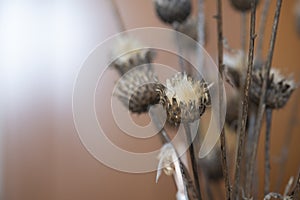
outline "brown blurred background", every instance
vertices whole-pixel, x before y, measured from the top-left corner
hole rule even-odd
[[[72,112],[72,96],[73,84],[82,63],[92,49],[103,40],[119,31],[119,27],[109,0],[81,0],[71,1],[65,0],[25,1],[9,1],[1,0],[0,5],[0,84],[1,92],[0,151],[1,155],[0,196],[2,200],[77,200],[86,199],[90,200],[107,199],[111,200],[124,199],[175,199],[175,186],[171,177],[162,176],[158,184],[155,183],[155,172],[144,174],[131,174],[115,171],[105,166],[92,157],[82,145],[75,129]],[[285,108],[274,112],[272,131],[271,151],[272,155],[271,188],[275,191],[277,179],[280,173],[284,173],[282,184],[279,191],[282,191],[290,176],[296,176],[300,166],[299,146],[300,136],[299,132],[300,126],[299,117],[289,118],[294,113],[299,114],[299,108],[295,110],[295,105],[299,103],[299,91],[296,91]],[[283,1],[282,12],[273,64],[282,70],[284,74],[294,73],[295,80],[299,81],[300,67],[300,39],[295,30],[294,6],[297,0]],[[123,1],[117,0],[117,5],[120,11],[126,29],[149,26],[167,27],[156,18],[153,8],[152,1],[129,0]],[[224,34],[233,48],[240,48],[240,27],[241,21],[240,14],[232,9],[227,0],[224,0]],[[107,116],[106,125],[114,142],[131,150],[156,148],[160,147],[160,141],[156,137],[147,142],[135,143],[131,140],[122,136],[111,120],[111,116]],[[215,1],[207,0],[205,4],[207,31],[207,51],[216,59],[216,23],[213,17],[216,13],[215,8]],[[279,171],[278,164],[282,146],[288,134],[292,137],[286,162],[287,168],[283,171]],[[110,95],[112,91],[106,90],[96,96],[98,100],[97,111],[100,118],[109,108],[100,99]],[[275,4],[273,0],[267,24],[264,52],[267,50]],[[263,146],[260,144],[258,156],[260,184],[263,176]],[[109,69],[105,79],[110,80],[119,78],[115,72]],[[293,130],[287,129],[291,124],[291,119],[295,125]],[[260,4],[257,18],[259,19],[261,8]],[[196,11],[196,1],[194,1],[194,11]],[[261,140],[265,139],[262,134]]]

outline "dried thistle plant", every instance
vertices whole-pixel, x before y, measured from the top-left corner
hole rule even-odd
[[[177,73],[175,76],[167,80],[165,89],[161,91],[161,97],[160,102],[166,110],[167,114],[167,121],[172,125],[177,126],[181,123],[185,123],[192,122],[200,118],[200,117],[205,111],[206,107],[210,105],[209,87],[212,86],[202,81],[196,81],[184,73]]]
[[[151,63],[154,58],[155,54],[155,52],[151,49],[147,48],[139,41],[133,38],[127,36],[123,36],[125,37],[120,38],[112,48],[111,51],[111,57],[114,58],[118,58],[112,62],[111,66],[115,68],[119,73],[121,75],[125,74],[127,72],[137,66],[145,64]]]
[[[251,4],[252,0],[230,0],[232,6],[237,10],[242,12],[249,11],[250,11],[251,7]],[[255,0],[255,3],[258,4],[260,0]]]
[[[158,157],[159,161],[157,173],[156,178],[156,182],[158,182],[158,180],[161,175],[162,169],[166,175],[173,175],[176,184],[177,190],[176,199],[179,200],[189,200],[188,195],[185,184],[184,185],[183,175],[181,171],[181,169],[179,159],[173,146],[169,143],[167,143],[161,148],[160,153]]]
[[[158,104],[160,99],[160,90],[163,90],[164,86],[158,82],[157,78],[154,74],[152,70],[149,70],[147,66],[141,67],[132,70],[123,75],[117,85],[115,94],[125,106],[128,106],[128,108],[132,113],[136,113],[140,114],[141,113],[148,112],[150,106],[153,105]]]
[[[116,55],[125,50],[128,54],[121,55],[112,65],[124,76],[117,86],[117,95],[122,102],[129,105],[129,110],[134,113],[147,112],[150,106],[158,103],[162,104],[167,114],[167,122],[171,125],[177,127],[183,122],[188,140],[191,144],[189,150],[193,168],[194,182],[198,194],[194,195],[195,199],[202,199],[201,195],[197,167],[201,165],[209,179],[214,180],[225,178],[226,199],[236,199],[240,197],[239,190],[246,191],[245,199],[253,199],[252,183],[254,175],[253,170],[255,162],[258,140],[253,139],[253,153],[247,159],[249,172],[246,178],[246,187],[240,186],[240,176],[245,175],[240,173],[241,159],[245,150],[246,135],[248,127],[249,109],[255,114],[252,127],[255,137],[259,135],[263,115],[266,111],[267,126],[266,139],[266,150],[265,171],[269,170],[269,151],[270,131],[273,109],[283,108],[286,104],[296,87],[295,81],[284,76],[277,70],[271,67],[281,5],[281,0],[277,0],[277,4],[268,57],[264,63],[261,54],[262,41],[260,40],[258,52],[259,64],[255,65],[254,58],[255,20],[257,0],[230,0],[231,4],[245,16],[246,12],[251,10],[250,41],[248,58],[245,54],[245,48],[223,56],[222,9],[222,0],[217,0],[218,37],[219,67],[221,75],[225,74],[228,81],[237,91],[236,102],[243,101],[242,107],[238,109],[230,109],[226,116],[227,122],[230,117],[238,121],[238,130],[239,136],[237,158],[233,188],[231,188],[227,167],[225,137],[224,129],[221,135],[221,145],[216,147],[209,156],[200,162],[195,162],[194,154],[196,150],[191,139],[191,131],[188,123],[199,120],[210,103],[209,89],[211,85],[203,81],[196,80],[186,74],[186,68],[182,66],[182,71],[168,80],[165,87],[160,83],[149,65],[137,70],[135,66],[151,62],[155,58],[152,50],[146,49],[138,42],[128,38],[119,44],[112,53]],[[154,0],[156,13],[160,20],[171,25],[175,29],[196,39],[203,33],[199,24],[199,19],[194,21],[190,16],[192,7],[190,0]],[[184,181],[186,173],[189,177],[188,169],[183,173],[183,165],[170,141],[164,128],[160,131],[165,137],[163,146],[159,155],[159,162],[157,176],[157,181],[163,171],[166,175],[173,175],[178,190],[176,199],[191,199],[187,188],[194,183]],[[275,193],[269,193],[269,180],[265,184],[265,199],[277,198],[286,199],[292,199],[292,196],[286,193],[282,195]],[[271,1],[265,0],[264,17]],[[232,110],[233,117],[228,115]],[[220,156],[223,160],[220,166]],[[270,179],[266,174],[265,180]],[[256,106],[253,111],[251,105]],[[204,2],[199,0],[199,5]],[[198,13],[200,17],[204,13]],[[239,113],[242,113],[239,121]],[[231,189],[234,190],[231,196]]]
[[[278,109],[284,107],[292,94],[296,87],[296,85],[293,79],[284,77],[277,69],[273,68],[272,68],[270,72],[269,79],[267,85],[266,97],[265,102],[267,108],[276,109]],[[261,94],[261,90],[263,82],[263,77],[262,70],[254,70],[252,76],[252,85],[250,89],[250,99],[255,103],[258,105]]]
[[[192,8],[191,1],[192,0],[154,0],[155,8],[156,12],[158,16],[161,20],[162,21],[169,24],[177,23],[181,23],[185,21],[191,13]]]

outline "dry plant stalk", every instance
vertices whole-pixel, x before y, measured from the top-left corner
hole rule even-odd
[[[256,9],[256,5],[255,1],[251,1],[251,12],[250,33],[250,42],[249,46],[248,63],[247,73],[244,88],[242,107],[242,119],[241,124],[238,131],[239,140],[238,143],[238,150],[236,163],[235,174],[235,181],[234,188],[233,199],[237,199],[239,195],[240,177],[240,167],[242,158],[244,151],[246,132],[246,124],[248,113],[248,112],[249,90],[251,82],[251,78],[253,65],[254,51],[254,45],[256,34],[255,36],[255,31]]]
[[[263,9],[259,26],[258,40],[257,44],[256,53],[257,58],[260,62],[262,59],[262,51],[264,38],[264,34],[266,25],[266,22],[270,5],[271,0],[265,0],[265,2],[263,6]]]
[[[184,127],[186,132],[187,140],[190,145],[189,146],[190,157],[192,165],[193,174],[194,176],[194,180],[196,188],[198,199],[201,200],[202,198],[200,184],[198,169],[197,162],[197,157],[195,155],[194,145],[193,142],[190,127],[188,123],[184,123]]]
[[[224,70],[223,59],[223,25],[222,6],[222,2],[221,0],[217,0],[217,19],[218,49],[218,61],[219,73],[221,77],[222,79],[223,77]],[[231,193],[231,189],[229,177],[227,160],[226,151],[226,144],[225,131],[223,126],[220,137],[221,141],[221,153],[223,174],[225,179],[226,197],[227,200],[230,200]],[[220,98],[219,103],[220,101],[220,106],[223,101],[222,96],[223,96],[223,92],[221,88],[222,84],[221,80],[219,78],[219,92]]]
[[[282,2],[282,0],[277,0],[276,8],[273,25],[268,55],[266,63],[265,68],[263,68],[264,71],[263,82],[260,99],[258,107],[257,115],[256,120],[256,124],[254,132],[254,137],[253,150],[249,163],[249,171],[248,176],[246,180],[246,195],[250,195],[250,194],[252,190],[252,184],[254,172],[255,162],[257,155],[257,150],[259,134],[261,129],[262,121],[263,114],[265,109],[265,102],[267,87],[268,82],[269,78],[272,61],[277,33],[279,21]]]
[[[296,199],[299,198],[300,192],[300,172],[299,170],[298,176],[296,182],[297,180],[295,187],[291,193],[291,196],[294,198],[292,199]]]
[[[298,115],[299,103],[300,98],[300,94],[299,91],[295,99],[294,103],[290,112],[291,114],[288,121],[288,127],[286,133],[287,134],[284,140],[282,149],[281,150],[279,158],[280,159],[279,166],[279,171],[281,172],[278,176],[276,183],[276,190],[280,190],[279,189],[282,183],[283,178],[286,168],[287,159],[288,159],[289,147],[292,140],[292,134],[296,124],[299,119]]]
[[[265,145],[265,170],[264,187],[264,193],[265,195],[269,193],[270,187],[270,143],[271,131],[272,113],[272,109],[268,108],[266,110],[266,128]]]

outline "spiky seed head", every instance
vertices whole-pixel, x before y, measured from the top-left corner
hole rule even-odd
[[[190,14],[192,9],[191,0],[154,0],[154,1],[156,12],[159,18],[164,22],[169,24],[173,24],[174,22],[181,23],[185,21]]]
[[[161,92],[160,99],[160,103],[165,107],[167,114],[167,122],[172,125],[177,126],[182,122],[192,122],[200,118],[200,117],[204,112],[206,108],[210,103],[209,86],[203,81],[197,81],[188,76],[184,73],[177,73],[175,76],[167,80],[166,84],[166,88]]]
[[[232,6],[237,10],[242,12],[249,11],[251,8],[251,4],[252,0],[230,0]],[[259,2],[259,0],[256,0],[256,4],[260,3]]]
[[[154,50],[147,48],[139,41],[133,38],[126,36],[121,38],[115,43],[115,44],[111,50],[111,57],[114,58],[118,58],[112,62],[111,66],[112,66],[119,71],[118,72],[122,75],[124,74],[135,67],[140,65],[150,63],[153,61],[155,54]]]
[[[286,78],[277,70],[271,67],[270,74],[267,86],[266,99],[266,106],[269,108],[273,109],[277,109],[282,108],[286,104],[296,87],[294,80],[290,79],[291,78]],[[252,79],[249,96],[252,101],[256,104],[258,104],[260,99],[261,94],[261,90],[263,82],[263,75],[262,70],[254,70],[252,75]]]
[[[115,95],[119,98],[124,105],[128,107],[128,108],[132,113],[136,113],[138,114],[142,113],[147,112],[150,106],[153,105],[158,104],[160,99],[160,94],[159,90],[163,90],[164,86],[158,82],[157,78],[151,70],[144,68],[139,67],[138,69],[134,69],[123,75],[117,86]]]

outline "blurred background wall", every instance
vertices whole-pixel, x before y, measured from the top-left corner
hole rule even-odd
[[[72,93],[74,81],[82,63],[94,47],[108,37],[120,31],[110,1],[106,0],[49,0],[9,1],[1,0],[0,5],[0,84],[1,93],[0,134],[1,171],[0,178],[1,200],[75,200],[86,199],[90,200],[103,199],[174,199],[175,187],[172,178],[163,176],[158,184],[155,183],[155,172],[144,174],[129,174],[116,171],[105,166],[93,158],[82,145],[75,129],[72,112]],[[295,127],[292,131],[288,157],[286,161],[287,167],[284,172],[280,171],[277,165],[282,145],[288,133],[288,127],[291,122],[290,115],[300,111],[293,106],[299,103],[299,91],[295,92],[284,110],[275,111],[272,127],[272,133],[273,137],[271,145],[272,159],[272,180],[276,180],[279,173],[284,173],[283,184],[280,188],[281,192],[290,176],[296,176],[300,165],[299,146],[300,136],[299,131],[300,127],[299,118],[294,119]],[[295,78],[299,82],[300,67],[300,37],[296,35],[293,11],[296,0],[283,1],[282,13],[274,57],[273,65],[281,69],[286,74],[293,73]],[[156,18],[153,8],[152,1],[129,0],[125,1],[117,0],[117,5],[120,11],[126,29],[148,26],[166,27]],[[233,10],[227,0],[224,3],[224,34],[232,47],[238,48],[240,43],[240,14]],[[216,59],[216,23],[213,17],[216,13],[215,8],[215,1],[206,1],[205,5],[207,22],[207,51]],[[114,141],[130,148],[134,148],[133,143],[115,136],[121,132],[116,128],[111,128],[110,134]],[[264,52],[267,50],[275,2],[273,0],[267,25]],[[99,115],[106,112],[108,108],[101,104],[101,97],[109,94],[109,90],[102,94],[96,94],[100,101],[97,107]],[[160,147],[160,141],[155,137],[145,148],[153,146]],[[111,70],[106,73],[110,79],[118,79],[117,73]],[[263,161],[263,146],[259,145],[259,161]],[[263,162],[259,162],[260,178],[263,174]],[[108,116],[107,123],[108,128],[112,123]],[[274,190],[277,186],[273,181],[271,186]],[[261,4],[258,13],[258,20],[260,15]]]

